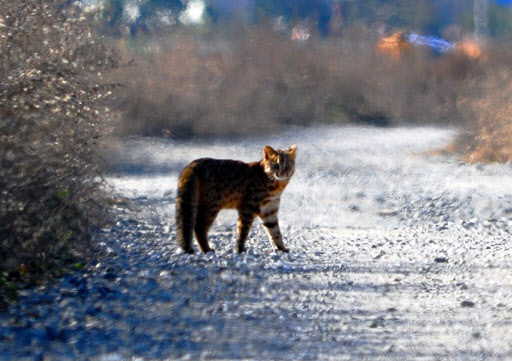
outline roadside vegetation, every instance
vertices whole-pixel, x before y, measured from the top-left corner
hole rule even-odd
[[[119,106],[124,115],[116,131],[124,135],[161,135],[179,138],[218,136],[243,136],[253,134],[262,134],[292,125],[307,125],[327,123],[347,123],[389,125],[396,124],[452,122],[457,112],[455,101],[457,89],[464,85],[466,76],[472,76],[470,69],[461,77],[455,59],[442,59],[419,49],[398,59],[376,52],[377,35],[362,28],[352,29],[341,37],[316,38],[305,41],[292,41],[288,34],[275,31],[270,24],[259,25],[239,27],[226,33],[217,32],[201,34],[185,29],[157,36],[123,39],[118,42],[120,52],[126,61],[133,60],[133,65],[117,69],[113,80],[124,85],[119,94]],[[478,63],[465,65],[477,68]]]
[[[465,161],[473,163],[508,163],[512,161],[512,76],[507,67],[503,66],[489,72],[482,82],[476,86],[479,91],[471,96],[460,101],[469,122],[463,130],[461,136],[447,149],[451,152],[462,155]]]
[[[101,178],[100,172],[101,162],[95,151],[97,141],[107,130],[107,126],[113,115],[106,106],[110,90],[102,85],[102,73],[116,66],[116,58],[92,32],[89,20],[62,0],[28,0],[23,2],[11,1],[0,1],[0,104],[0,305],[15,294],[16,284],[20,281],[28,282],[35,280],[48,271],[56,272],[72,260],[77,268],[80,264],[77,260],[90,245],[88,241],[93,228],[101,225],[106,219],[105,197],[100,190]]]
[[[132,61],[132,66],[119,69],[113,80],[125,85],[118,94],[118,105],[124,117],[116,127],[117,135],[152,135],[179,138],[264,134],[296,125],[346,123],[383,125],[432,124],[459,127],[463,136],[448,150],[462,153],[467,161],[508,161],[508,119],[498,98],[507,99],[510,92],[505,81],[512,57],[510,49],[512,9],[498,2],[490,3],[485,13],[477,12],[479,1],[453,0],[430,1],[376,0],[362,2],[344,1],[313,1],[277,2],[262,0],[241,4],[237,2],[208,3],[201,0],[185,3],[177,1],[147,1],[135,11],[123,2],[106,0],[98,12],[102,31],[109,36],[126,61]],[[384,38],[402,31],[441,36],[455,45],[452,50],[440,53],[425,46],[407,46],[396,56],[379,51],[378,43]],[[191,3],[205,7],[203,17],[188,18],[188,8]],[[479,43],[470,37],[475,33],[488,35]]]
[[[505,42],[481,44],[461,41],[454,49],[443,54],[435,54],[430,48],[418,46],[403,47],[398,55],[379,50],[377,33],[356,26],[345,30],[342,35],[329,37],[314,36],[306,41],[292,41],[288,33],[277,31],[270,23],[202,33],[196,29],[182,27],[171,32],[151,36],[141,35],[114,41],[123,59],[132,65],[115,70],[112,81],[124,84],[118,95],[118,105],[123,115],[115,133],[122,135],[166,136],[179,139],[195,137],[230,136],[245,136],[285,129],[291,125],[336,124],[404,125],[423,124],[458,127],[462,135],[449,150],[463,155],[466,160],[473,162],[506,162],[512,159],[511,132],[508,100],[512,96],[511,79],[508,70],[512,60],[512,52],[505,49]]]

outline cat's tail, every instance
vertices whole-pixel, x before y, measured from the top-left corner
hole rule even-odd
[[[183,171],[180,176],[178,184],[178,189],[176,201],[176,216],[177,236],[178,242],[183,251],[190,254],[194,253],[194,249],[192,245],[193,237],[193,233],[195,226],[197,212],[199,193],[199,182],[197,177],[191,168],[187,167]]]

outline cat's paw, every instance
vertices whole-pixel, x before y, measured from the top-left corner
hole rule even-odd
[[[193,248],[186,248],[188,249],[183,249],[183,252],[186,254],[194,254],[195,252]]]

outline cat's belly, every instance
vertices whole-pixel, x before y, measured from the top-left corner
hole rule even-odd
[[[239,208],[240,203],[239,199],[229,199],[225,201],[222,206],[223,209],[235,209]]]
[[[238,192],[230,192],[226,194],[224,194],[221,198],[221,208],[224,209],[237,209],[240,207],[242,200],[242,195]]]

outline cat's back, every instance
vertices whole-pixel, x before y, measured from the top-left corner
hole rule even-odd
[[[237,208],[241,203],[245,195],[254,191],[255,183],[259,184],[258,180],[261,176],[262,171],[257,163],[245,163],[241,161],[226,159],[201,158],[190,163],[183,171],[180,177],[179,188],[189,188],[193,182],[197,184],[200,203],[221,208]]]
[[[203,187],[214,188],[221,188],[225,187],[230,188],[234,187],[243,188],[255,182],[260,184],[264,177],[263,170],[258,162],[250,163],[246,163],[241,161],[228,159],[223,159],[201,158],[194,161],[187,165],[180,176],[181,182],[193,178],[200,182]]]
[[[250,164],[241,161],[228,159],[199,158],[188,164],[183,171],[183,173],[192,173],[201,179],[204,180],[216,178],[220,176],[224,178],[234,178],[243,176],[250,172],[251,168]]]

